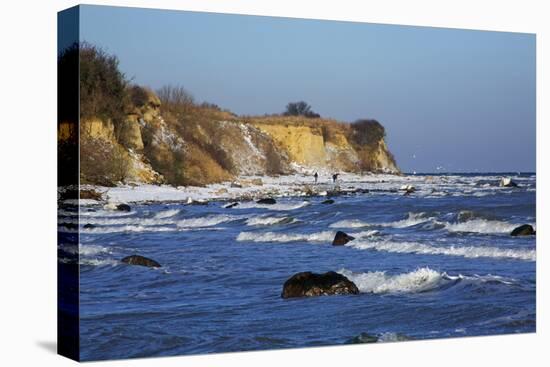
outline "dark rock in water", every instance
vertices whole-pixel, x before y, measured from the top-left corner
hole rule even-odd
[[[276,200],[272,198],[264,198],[257,201],[258,204],[264,204],[271,205],[276,204]]]
[[[323,274],[319,274],[308,272],[303,272],[295,274],[284,283],[281,298],[305,297],[318,296],[324,295],[355,294],[359,293],[357,286],[346,277],[336,272],[331,271]]]
[[[524,224],[516,228],[511,232],[511,236],[521,236],[536,235],[536,232],[532,226],[528,224]]]
[[[84,225],[83,228],[86,229],[91,229],[96,228],[96,226],[92,224],[88,223]]]
[[[74,230],[78,229],[78,225],[74,223],[68,222],[62,222],[64,223],[60,223],[60,225],[68,229],[74,229]]]
[[[379,339],[377,336],[366,333],[362,333],[357,336],[347,341],[348,344],[353,344],[372,343],[376,343]]]
[[[239,205],[239,203],[237,202],[233,202],[235,203],[231,203],[224,206],[224,208],[232,208]]]
[[[510,178],[502,178],[499,184],[499,186],[504,187],[518,187],[518,184],[515,182]]]
[[[334,239],[332,243],[333,246],[342,246],[351,241],[355,239],[354,237],[347,234],[341,231],[337,231],[337,232]]]
[[[161,266],[159,263],[151,259],[138,255],[132,255],[126,257],[121,260],[121,262],[131,265],[136,265],[150,267],[156,268]]]
[[[325,200],[322,202],[320,203],[323,204],[333,204],[336,202],[332,199],[329,199]]]
[[[119,204],[116,206],[116,210],[121,211],[129,212],[131,211],[131,207],[127,204]]]
[[[348,344],[373,343],[378,342],[386,342],[407,341],[415,339],[404,334],[398,333],[385,333],[377,335],[374,335],[366,333],[362,333],[357,336],[347,341]]]

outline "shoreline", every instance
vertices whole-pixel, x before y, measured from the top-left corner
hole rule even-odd
[[[440,197],[448,195],[451,190],[461,190],[466,196],[475,188],[477,192],[495,192],[495,190],[514,190],[506,187],[499,187],[499,181],[504,175],[491,173],[465,177],[456,174],[442,175],[416,175],[377,173],[364,174],[341,173],[334,184],[325,173],[316,184],[312,175],[300,174],[277,176],[242,176],[232,181],[209,185],[202,187],[194,186],[176,187],[168,185],[140,184],[128,184],[112,187],[93,185],[82,185],[79,190],[93,190],[102,194],[104,200],[80,199],[67,199],[60,201],[66,205],[77,204],[85,206],[125,203],[142,204],[205,204],[209,202],[250,201],[269,197],[274,198],[298,198],[341,196],[370,193],[403,195],[408,185],[414,187],[414,196],[425,197],[429,196]],[[506,176],[519,183],[531,177],[523,175]]]

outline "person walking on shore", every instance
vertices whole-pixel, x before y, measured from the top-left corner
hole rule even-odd
[[[314,174],[315,183],[317,184],[318,180],[318,174],[316,171]]]
[[[338,177],[338,175],[340,174],[336,173],[332,175],[333,183],[336,183],[336,181]]]

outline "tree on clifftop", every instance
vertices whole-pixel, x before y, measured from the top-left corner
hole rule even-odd
[[[293,102],[287,104],[286,109],[284,113],[285,116],[302,116],[310,118],[319,118],[320,115],[312,111],[310,105],[303,101]]]
[[[129,102],[129,99],[126,87],[128,83],[123,73],[119,71],[118,66],[119,62],[116,56],[110,55],[100,48],[85,42],[82,42],[79,47],[80,89],[80,114],[81,118],[91,118],[95,117],[103,119],[110,119],[116,125],[124,120]]]

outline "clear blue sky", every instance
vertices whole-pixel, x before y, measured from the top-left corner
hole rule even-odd
[[[289,101],[305,100],[322,116],[351,122],[359,118],[376,118],[386,127],[388,143],[402,171],[434,172],[438,166],[448,171],[535,171],[535,95],[536,91],[535,36],[531,34],[479,31],[281,18],[94,6],[82,6],[81,11],[80,39],[102,47],[119,58],[122,71],[136,83],[155,89],[167,84],[184,86],[200,101],[213,102],[238,114],[258,114],[282,112]]]

